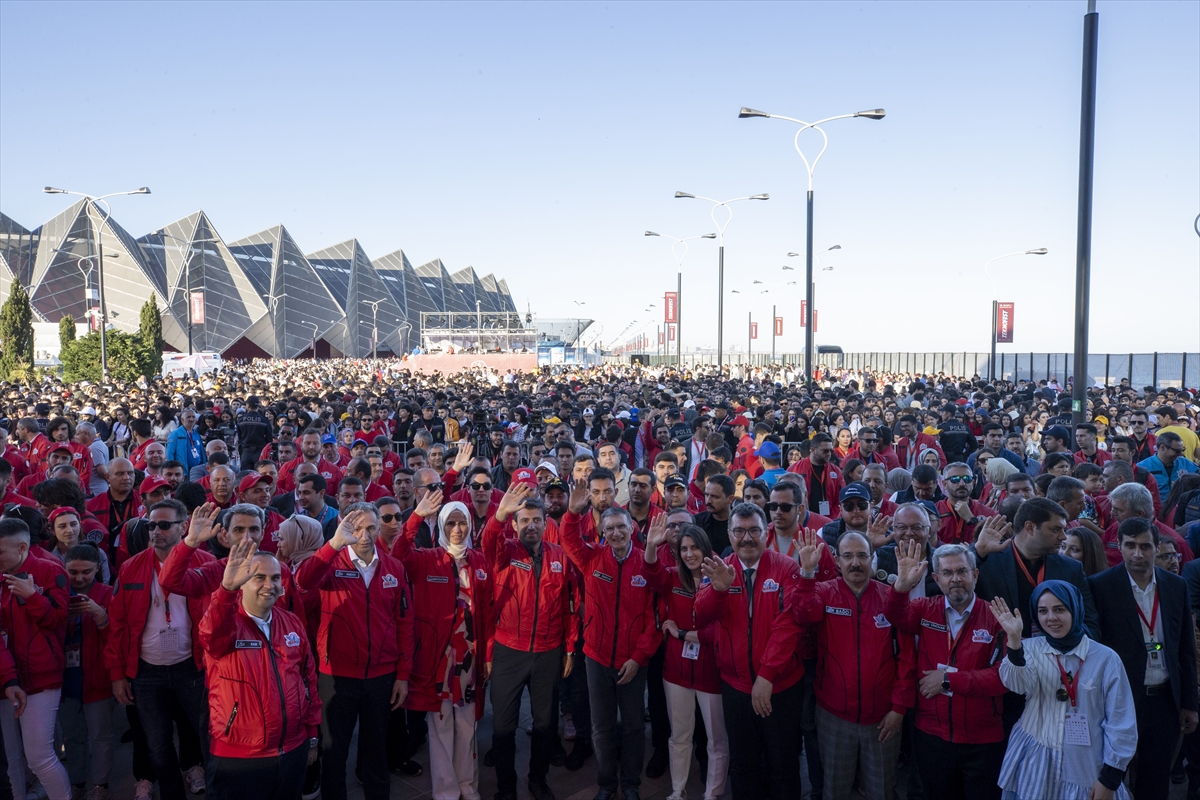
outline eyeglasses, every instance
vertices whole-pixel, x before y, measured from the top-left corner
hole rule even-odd
[[[383,523],[388,524],[392,523],[394,521],[401,521],[402,515],[398,513],[396,514],[381,514],[380,519]]]
[[[892,529],[896,534],[913,533],[920,533],[928,529],[928,525],[917,524],[913,525],[893,525]]]
[[[1182,446],[1178,447],[1174,447],[1164,444],[1158,444],[1159,449],[1163,449],[1176,454],[1177,455],[1183,455],[1184,449]]]
[[[1156,558],[1161,559],[1172,561],[1176,561],[1180,560],[1180,554],[1176,553],[1161,553],[1156,556]]]
[[[471,483],[470,486],[471,490],[476,491],[489,491],[493,488],[491,483]]]
[[[674,529],[679,529],[685,525],[690,523],[676,522],[668,522],[665,527],[669,530]]]
[[[841,503],[843,509],[852,511],[857,510],[863,511],[869,509],[869,502],[859,499],[847,499]]]
[[[763,533],[763,529],[758,527],[752,528],[736,528],[730,529],[730,533],[737,538],[740,538],[748,535],[757,537]]]
[[[876,438],[860,438],[860,443],[867,444],[876,444],[879,440]]]
[[[957,475],[955,476],[950,476],[945,478],[945,481],[954,484],[959,484],[973,481],[973,477],[969,475]]]
[[[149,521],[148,524],[151,530],[156,528],[160,530],[168,530],[174,526],[186,522],[186,520],[177,520],[173,521]]]
[[[772,513],[778,510],[784,513],[790,513],[798,507],[798,504],[785,502],[781,503],[775,502],[768,502],[765,507],[765,509],[768,513]]]
[[[433,491],[440,490],[444,487],[444,483],[438,482],[426,484],[423,485],[415,486],[416,489],[420,489],[424,488]]]
[[[970,577],[971,570],[967,568],[961,568],[957,570],[941,570],[937,573],[945,580],[948,580],[956,578],[961,580]]]

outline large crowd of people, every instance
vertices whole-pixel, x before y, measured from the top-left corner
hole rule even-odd
[[[559,771],[594,770],[597,800],[638,799],[643,777],[670,777],[672,800],[683,800],[698,776],[704,798],[1014,799],[1166,798],[1176,783],[1200,799],[1196,614],[1200,601],[1200,411],[1194,391],[1176,387],[1091,386],[1077,422],[1068,387],[1055,381],[992,382],[964,376],[850,372],[830,367],[810,385],[788,368],[674,370],[636,366],[418,375],[397,359],[229,362],[220,372],[178,380],[154,376],[133,383],[0,385],[0,677],[4,752],[0,797],[107,800],[111,785],[132,783],[134,800],[210,797],[345,800],[351,768],[367,800],[388,798],[394,776],[428,774],[437,800],[479,800],[481,770],[494,770],[497,800],[554,800]],[[528,773],[518,777],[516,739],[523,702],[533,716]],[[113,775],[114,751],[132,747],[132,782]],[[491,714],[491,740],[476,735],[483,715]]]

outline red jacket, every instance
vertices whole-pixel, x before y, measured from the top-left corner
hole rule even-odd
[[[944,468],[947,462],[945,455],[936,437],[925,433],[917,433],[915,444],[907,437],[901,437],[894,443],[894,449],[899,465],[911,471],[917,465],[920,452],[925,448],[933,448],[939,455],[940,468]]]
[[[114,594],[109,606],[110,627],[105,649],[105,660],[112,681],[136,678],[142,637],[152,600],[152,585],[155,578],[154,560],[158,557],[153,547],[148,547],[123,563],[120,568]],[[204,670],[204,657],[198,634],[198,626],[204,614],[207,598],[187,598],[194,660],[198,670]],[[213,561],[213,556],[205,551],[196,551],[194,557],[201,562]]]
[[[338,551],[327,543],[303,563],[297,577],[301,591],[308,593],[320,592],[321,619],[318,635],[319,670],[322,674],[367,679],[394,673],[396,680],[409,680],[414,648],[413,616],[409,582],[403,564],[386,553],[377,551],[377,563],[369,591],[352,561],[349,548]]]
[[[985,601],[976,596],[970,615],[961,628],[958,638],[951,649],[944,596],[928,597],[910,601],[908,593],[887,589],[884,616],[902,632],[917,635],[917,675],[937,669],[939,664],[956,667],[958,671],[947,674],[952,696],[940,694],[929,700],[917,692],[916,728],[926,733],[954,743],[977,744],[1003,741],[1005,737],[1002,720],[1003,696],[1007,691],[1000,679],[999,670],[1005,651],[1005,635]]]
[[[320,456],[316,465],[318,472],[326,481],[325,495],[330,496],[336,496],[339,483],[343,476],[341,470],[322,456]],[[276,494],[295,490],[294,472],[304,460],[303,454],[280,466],[278,481],[276,487]]]
[[[117,519],[115,525],[111,525],[112,498],[109,490],[86,501],[85,507],[88,512],[94,515],[108,533],[108,539],[107,543],[110,559],[113,553],[114,540],[122,525],[130,520],[145,516],[146,512],[145,506],[140,497],[136,492],[131,493],[127,507],[127,512],[124,518]]]
[[[632,543],[630,551],[624,561],[618,562],[610,546],[585,542],[580,529],[581,517],[568,510],[563,517],[560,535],[564,550],[583,576],[586,598],[584,632],[584,654],[606,667],[618,669],[631,658],[641,667],[645,667],[661,642],[655,595],[646,577],[646,566],[636,543]]]
[[[492,517],[482,533],[482,549],[494,576],[493,590],[496,617],[494,641],[510,649],[535,653],[545,652],[565,645],[567,654],[575,652],[578,635],[579,592],[578,577],[561,546],[543,539],[541,575],[534,568],[533,559],[523,544],[507,535],[505,524]]]
[[[815,626],[818,630],[817,664],[814,687],[817,702],[825,710],[846,721],[861,725],[875,725],[891,710],[903,715],[916,702],[916,661],[913,637],[894,628],[883,613],[889,586],[870,579],[861,597],[857,596],[843,578],[822,582],[801,576],[794,614],[800,626]]]
[[[202,550],[190,546],[182,540],[170,553],[160,569],[159,582],[166,591],[201,600],[206,604],[211,595],[221,587],[227,560],[223,558],[218,560],[213,557],[203,561],[198,557]],[[290,568],[286,563],[280,562],[284,595],[276,602],[276,607],[303,616],[303,606]]]
[[[865,455],[860,453],[858,444],[857,443],[850,448],[847,454],[847,458],[843,459],[843,463],[850,458],[858,459],[865,464],[882,464],[887,471],[900,467],[898,458],[894,452],[875,452]]]
[[[129,456],[131,463],[135,469],[144,471],[146,468],[145,451],[149,445],[158,440],[151,438],[133,448]]]
[[[32,438],[28,444],[20,444],[17,449],[24,455],[28,463],[28,467],[31,472],[41,471],[44,467],[44,462],[52,444],[46,436],[40,432]],[[1149,456],[1153,454],[1153,445],[1151,445]]]
[[[0,689],[6,689],[12,686],[19,686],[18,674],[15,662],[12,655],[5,644],[0,639]]]
[[[9,462],[13,469],[11,480],[11,484],[15,485],[30,474],[30,466],[26,457],[17,447],[10,443],[3,452],[2,457]]]
[[[959,543],[969,545],[974,543],[978,525],[969,525],[953,510],[949,498],[937,502],[940,524],[938,533],[940,541],[944,544],[954,544]],[[978,501],[969,500],[970,511],[977,517],[989,517],[997,515],[997,511]]]
[[[27,555],[15,576],[33,578],[37,591],[27,599],[18,598],[5,583],[0,586],[0,628],[6,635],[8,648],[16,663],[20,686],[29,694],[62,687],[65,666],[64,643],[69,600],[65,570],[57,558]]]
[[[271,613],[269,642],[240,604],[240,592],[214,591],[200,625],[200,637],[207,659],[206,685],[208,689],[210,750],[213,755],[228,758],[268,758],[290,753],[316,735],[322,715],[315,668],[303,619],[276,606]]]
[[[840,516],[840,493],[844,485],[843,476],[839,467],[830,462],[825,465],[823,481],[824,496],[830,507],[830,512],[827,516],[835,519]],[[810,458],[805,458],[795,462],[787,471],[802,475],[805,479],[806,485],[806,497],[811,499],[813,495],[814,476],[812,464]],[[820,511],[819,507],[815,510]]]
[[[415,642],[409,690],[404,707],[416,711],[440,711],[442,704],[440,693],[446,670],[446,652],[454,631],[459,589],[459,571],[454,560],[443,547],[419,548],[414,546],[415,533],[405,532],[396,538],[391,554],[402,562],[412,581],[414,632]],[[488,561],[482,552],[468,548],[464,556],[469,573],[475,655],[473,678],[476,694],[475,717],[478,721],[483,715],[484,678],[481,667],[485,661],[490,661],[490,643],[494,621],[493,605],[494,577]]]
[[[85,495],[90,494],[89,488],[93,466],[93,461],[89,447],[73,441],[67,443],[72,454],[72,465],[80,473],[80,483]]]
[[[82,699],[85,704],[107,699],[112,697],[112,684],[109,671],[104,658],[105,647],[111,627],[111,623],[102,629],[98,628],[94,618],[90,615],[80,615],[67,617],[68,640],[74,631],[76,625],[82,623],[82,638],[80,660],[83,672],[83,688]],[[113,588],[96,580],[86,593],[91,600],[107,610],[110,606],[113,595]]]
[[[1175,543],[1176,550],[1180,555],[1180,567],[1194,559],[1194,554],[1186,540],[1168,525],[1158,520],[1154,520],[1160,540],[1168,539]],[[1123,562],[1118,536],[1119,522],[1113,521],[1105,530],[1102,540],[1104,545],[1105,553],[1109,566],[1115,566]]]
[[[635,540],[641,545],[644,546],[650,523],[657,517],[665,513],[663,509],[652,504],[648,506],[648,514],[643,525],[635,519],[633,519]],[[628,511],[628,506],[625,507]]]
[[[265,509],[266,513],[266,521],[264,527],[262,539],[259,545],[258,549],[264,552],[268,552],[273,554],[277,552],[279,540],[279,526],[286,519],[275,510],[268,507]]]
[[[736,575],[728,592],[718,592],[707,584],[701,587],[695,601],[696,625],[700,627],[714,626],[710,633],[714,641],[718,668],[722,680],[738,691],[749,694],[757,677],[761,676],[773,683],[773,693],[785,690],[798,682],[804,673],[799,651],[800,629],[795,622],[791,607],[800,576],[800,568],[796,560],[770,550],[765,550],[756,566],[753,593],[754,616],[750,618],[740,560],[735,553],[723,560],[734,568]]]
[[[9,503],[13,503],[19,506],[34,507],[38,506],[33,500],[18,494],[11,484],[7,487],[5,495],[0,500],[0,508]]]
[[[681,631],[695,631],[701,639],[696,659],[683,657],[684,641],[674,637],[666,637],[666,646],[663,679],[675,685],[711,694],[720,694],[720,675],[718,671],[711,628],[700,628],[697,623],[694,610],[695,594],[684,588],[680,580],[677,567],[664,565],[660,559],[651,564],[646,564],[646,575],[651,585],[664,600],[666,608],[665,618],[675,621]]]

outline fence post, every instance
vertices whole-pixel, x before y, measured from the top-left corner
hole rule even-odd
[[[1157,391],[1158,387],[1157,373],[1158,361],[1158,353],[1154,351],[1152,362],[1152,379],[1151,384]]]
[[[1132,353],[1128,353],[1128,359],[1127,378],[1130,383],[1132,388]]]
[[[1181,372],[1181,380],[1180,389],[1187,389],[1186,380],[1187,355],[1186,350],[1181,355],[1182,359]]]
[[[1110,385],[1110,360],[1111,354],[1106,353],[1105,360],[1105,384],[1106,386]]]

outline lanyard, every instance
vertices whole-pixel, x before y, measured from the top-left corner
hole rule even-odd
[[[946,607],[945,612],[946,625],[948,640],[948,660],[953,661],[954,655],[958,641],[960,641],[966,628],[968,627],[966,618],[962,619],[959,628],[958,635],[953,635],[949,615],[952,608]]]
[[[1038,579],[1035,581],[1021,556],[1017,551],[1014,544],[1013,549],[1013,555],[1019,568],[1033,588],[1039,585],[1044,581],[1045,563],[1044,558],[1042,564],[1038,571]]]
[[[791,541],[786,555],[790,559],[794,557],[796,548],[796,538],[794,537]],[[778,539],[779,537],[773,534],[770,545],[777,552],[783,552],[779,547]]]
[[[1153,642],[1155,634],[1155,624],[1157,620],[1159,608],[1159,596],[1156,589],[1150,618],[1148,621],[1144,614],[1139,603],[1135,603],[1135,609],[1142,622],[1146,626]]]
[[[163,594],[163,598],[165,618],[168,628],[171,628],[171,618],[170,599],[171,595],[163,589],[161,583],[158,579],[161,565],[155,553],[152,560],[154,566],[155,580],[158,581],[160,590]]]
[[[1078,667],[1073,677],[1069,672],[1064,669],[1059,656],[1055,657],[1062,684],[1070,701],[1072,707],[1077,707],[1077,694],[1078,684],[1083,665],[1082,658]]]

